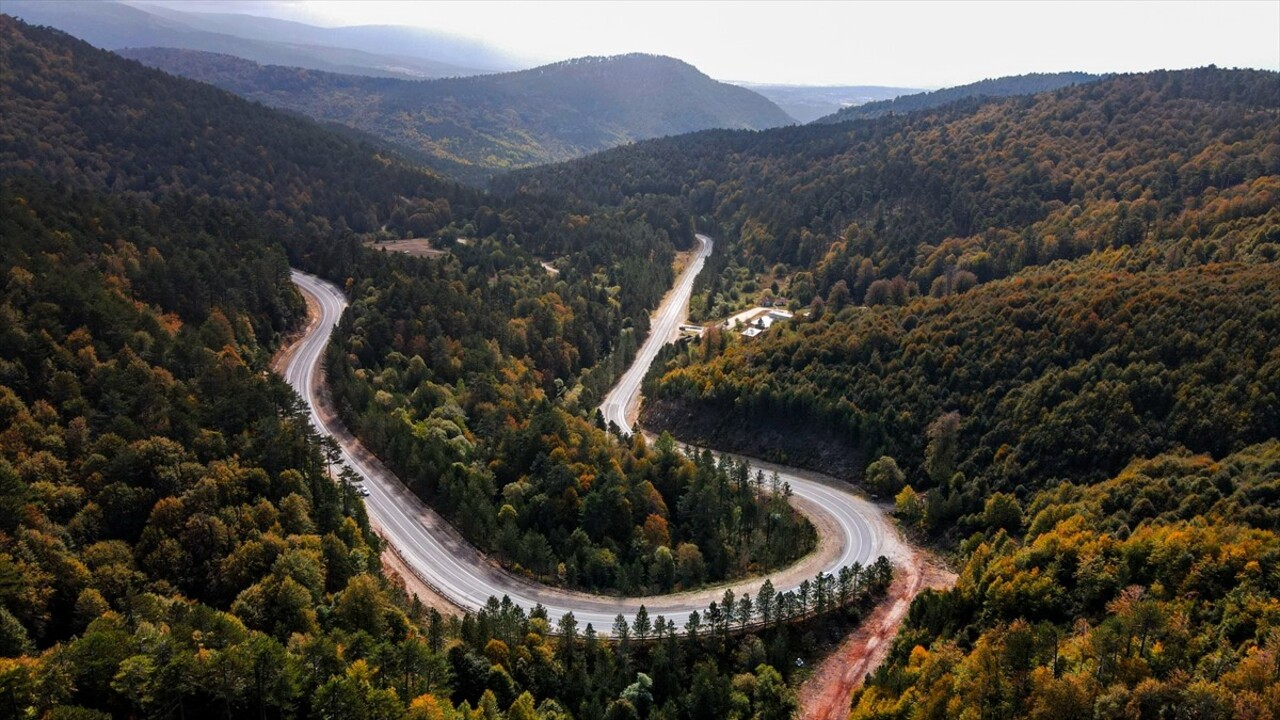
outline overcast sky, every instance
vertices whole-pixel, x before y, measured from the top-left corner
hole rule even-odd
[[[1180,68],[1207,65],[1280,69],[1280,0],[1185,2],[449,2],[294,0],[272,3],[262,0],[186,1],[179,8],[265,14],[324,25],[384,24],[417,25],[481,39],[533,64],[586,55],[608,55],[636,51],[669,55],[688,61],[716,79],[805,84],[868,84],[939,88],[1003,75],[1068,70],[1099,72]]]

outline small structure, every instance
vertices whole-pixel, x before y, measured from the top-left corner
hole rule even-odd
[[[727,329],[733,329],[740,324],[746,328],[740,335],[748,337],[755,337],[772,326],[775,322],[793,320],[794,314],[786,310],[761,306],[739,313],[730,318],[722,326]]]

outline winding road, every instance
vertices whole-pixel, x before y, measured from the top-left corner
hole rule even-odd
[[[290,351],[283,375],[308,403],[312,421],[320,432],[333,436],[339,442],[345,462],[362,477],[370,494],[364,499],[371,519],[415,574],[440,594],[463,609],[478,609],[491,597],[507,596],[526,610],[539,603],[545,607],[553,627],[562,615],[571,611],[581,626],[591,623],[598,633],[608,635],[618,613],[631,620],[642,604],[651,618],[663,615],[682,627],[689,612],[703,610],[730,586],[739,597],[744,592],[756,594],[766,576],[678,594],[621,598],[564,590],[537,583],[504,570],[467,542],[452,526],[417,497],[346,429],[333,412],[319,373],[320,358],[348,302],[336,285],[295,269],[291,279],[318,306],[318,318]],[[752,466],[778,472],[794,493],[793,504],[817,525],[821,539],[817,549],[793,565],[767,576],[779,592],[793,590],[822,570],[830,574],[856,562],[866,566],[882,555],[898,563],[911,552],[878,507],[851,492],[847,484],[815,474],[752,460]],[[698,235],[699,248],[654,315],[649,333],[634,362],[600,407],[606,418],[628,432],[632,431],[626,414],[638,404],[640,383],[661,346],[670,341],[685,318],[694,280],[712,249],[712,239]]]

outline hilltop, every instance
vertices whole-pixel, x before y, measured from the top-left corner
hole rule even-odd
[[[1098,80],[1102,76],[1079,72],[1062,72],[1058,73],[1036,73],[990,79],[959,86],[901,96],[844,108],[813,122],[827,124],[913,112],[939,107],[952,102],[972,98],[1005,97],[1034,94]]]
[[[126,56],[179,75],[211,83],[250,99],[362,130],[388,141],[434,169],[461,180],[478,183],[497,171],[569,159],[629,142],[711,128],[760,129],[794,122],[770,101],[752,91],[713,80],[689,64],[667,57],[639,54],[575,59],[518,72],[428,81],[409,81],[335,74],[292,67],[265,66],[234,57],[191,51],[152,48],[121,52]]]

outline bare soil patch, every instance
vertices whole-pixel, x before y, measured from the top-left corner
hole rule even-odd
[[[389,252],[399,252],[418,257],[438,257],[447,253],[449,251],[434,248],[429,239],[417,238],[377,242],[365,242],[366,247],[377,250],[383,249]]]
[[[820,663],[799,691],[802,720],[845,720],[849,715],[852,692],[862,685],[867,675],[883,662],[915,596],[927,588],[948,588],[954,585],[957,577],[924,550],[915,550],[913,556],[895,566],[896,575],[887,596],[842,644]]]

